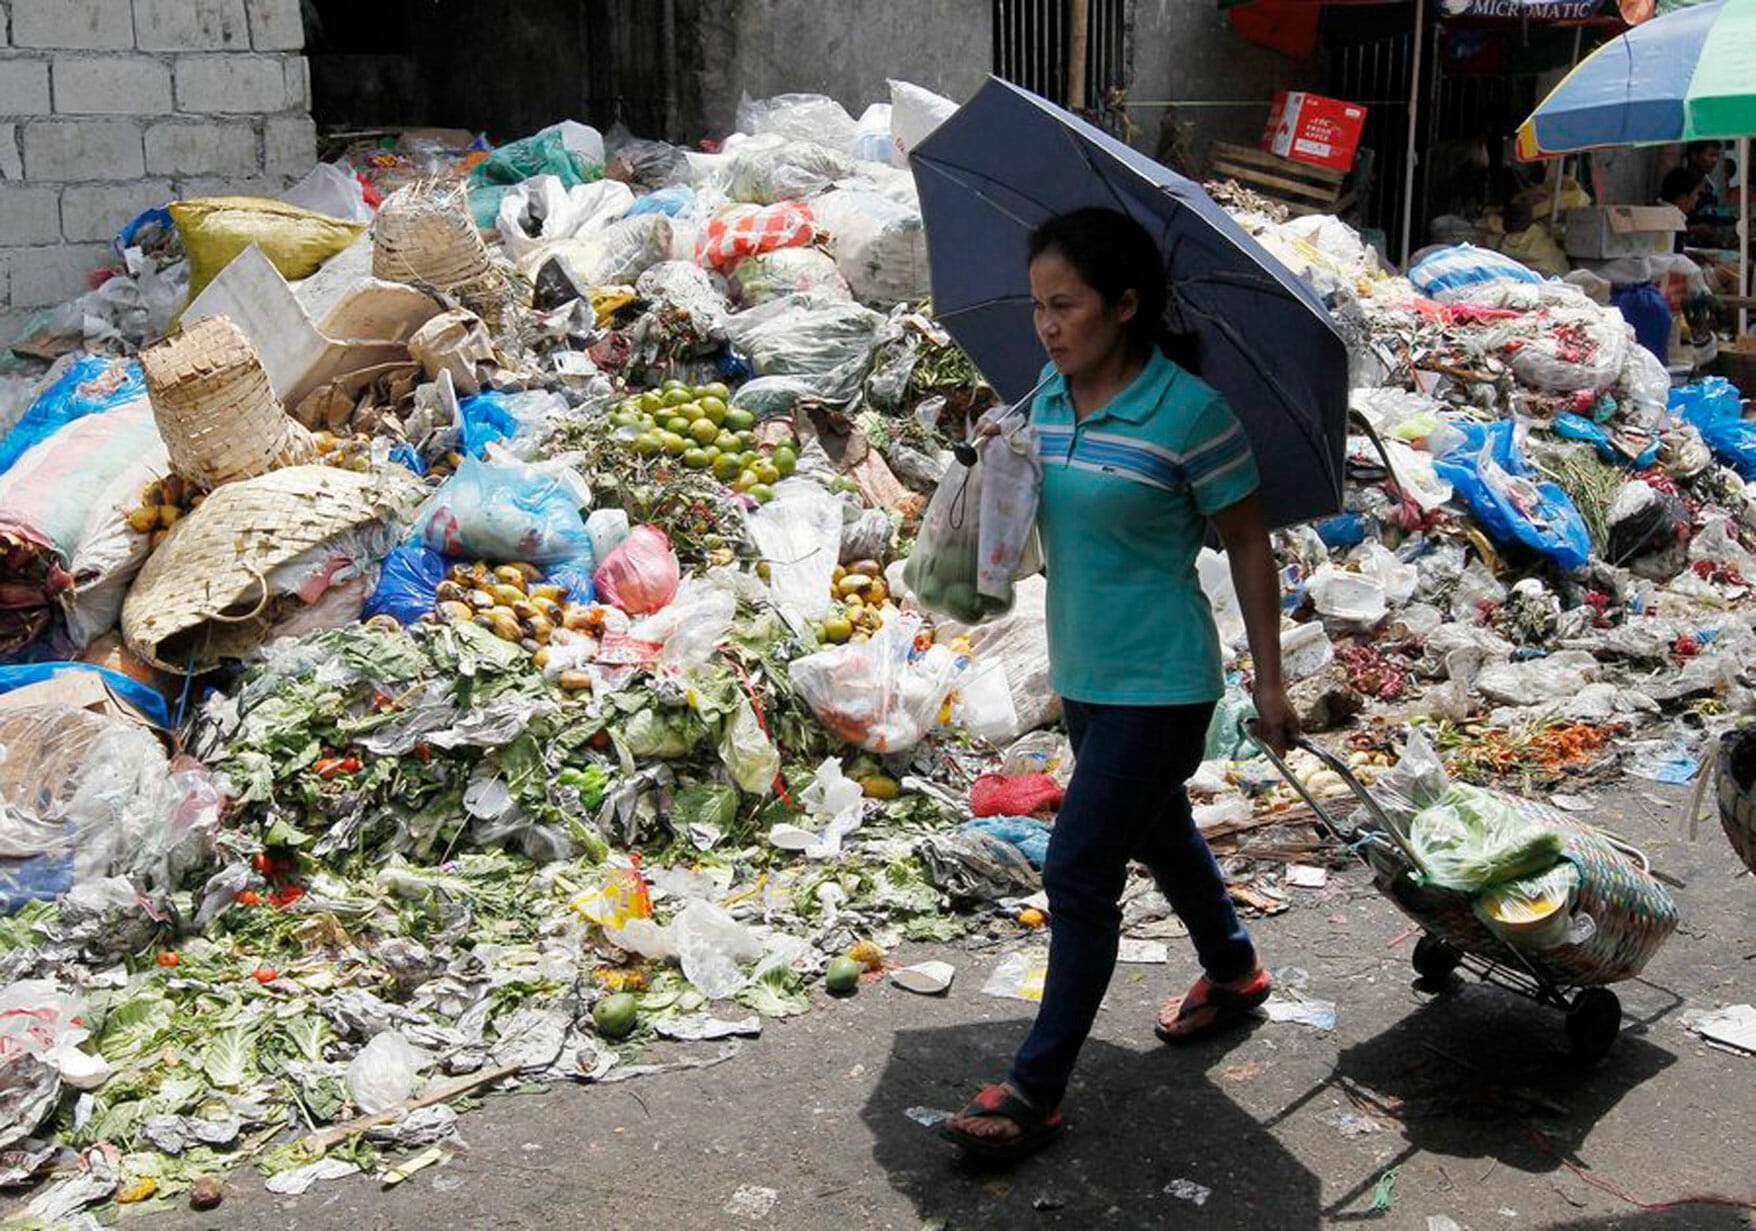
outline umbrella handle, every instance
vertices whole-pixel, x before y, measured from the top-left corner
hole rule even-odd
[[[1023,410],[1027,410],[1034,398],[1054,377],[1054,373],[1044,377],[1029,391],[998,415],[984,416],[978,423],[977,441],[997,433],[1001,422]],[[963,441],[953,446],[952,452],[957,461],[967,468],[975,466],[978,457],[974,441]]]

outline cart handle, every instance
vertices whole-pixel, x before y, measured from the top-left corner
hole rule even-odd
[[[1400,830],[1344,761],[1304,737],[1299,737],[1293,745],[1314,756],[1337,775],[1381,826],[1383,832],[1413,868],[1419,864]],[[1286,763],[1282,757],[1256,736],[1253,722],[1248,732],[1252,740],[1287,782],[1312,810],[1331,834],[1344,843],[1349,841],[1338,823]],[[1379,835],[1367,835],[1374,841],[1383,842]]]

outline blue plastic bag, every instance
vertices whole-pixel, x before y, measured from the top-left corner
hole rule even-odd
[[[1439,249],[1422,258],[1408,272],[1409,281],[1424,295],[1442,301],[1457,297],[1475,284],[1499,280],[1508,280],[1535,284],[1543,281],[1541,276],[1516,260],[1497,251],[1461,244]]]
[[[424,477],[427,473],[427,467],[416,449],[406,441],[393,446],[389,456],[390,460],[403,466],[418,476]]]
[[[1467,442],[1434,462],[1435,472],[1450,483],[1491,538],[1501,543],[1516,542],[1542,553],[1567,570],[1582,567],[1590,557],[1590,538],[1580,513],[1562,488],[1551,482],[1537,482],[1530,477],[1534,473],[1515,446],[1511,420],[1487,424],[1459,424]],[[1519,480],[1518,486],[1529,500],[1521,506],[1508,479]],[[1502,474],[1483,470],[1483,452]]]
[[[1366,536],[1366,525],[1362,514],[1349,512],[1322,519],[1314,524],[1314,529],[1325,546],[1333,550],[1345,550],[1363,543]]]
[[[467,457],[452,477],[439,488],[416,517],[417,539],[431,550],[449,557],[549,565],[591,558],[590,538],[573,491],[551,474],[517,463],[490,463]]]
[[[1756,480],[1756,422],[1742,419],[1742,405],[1738,389],[1723,377],[1709,377],[1700,382],[1671,391],[1668,409],[1697,429],[1717,460],[1733,469],[1744,480]]]
[[[1018,849],[1035,869],[1041,869],[1045,860],[1051,831],[1041,822],[1029,817],[997,816],[970,820],[961,826],[962,831],[984,833],[1008,843]]]
[[[506,407],[504,397],[496,392],[490,391],[464,398],[459,404],[459,412],[463,420],[462,436],[464,453],[469,457],[484,458],[488,443],[512,437],[518,430],[519,422]]]
[[[624,213],[624,217],[632,217],[645,214],[660,213],[674,217],[691,204],[694,197],[693,189],[686,185],[671,185],[638,198]]]
[[[108,410],[146,395],[143,373],[137,362],[88,353],[73,360],[60,377],[37,398],[0,442],[0,474],[8,470],[27,450],[53,434],[68,423],[94,413]]]
[[[446,558],[421,544],[405,544],[392,549],[382,562],[376,588],[362,608],[362,620],[387,614],[403,625],[414,624],[434,609],[436,588],[444,578],[448,565]]]
[[[1660,451],[1660,442],[1655,440],[1638,457],[1632,458],[1615,446],[1609,433],[1598,424],[1572,413],[1563,413],[1554,419],[1552,426],[1556,434],[1568,439],[1591,441],[1603,460],[1642,471],[1655,462]]]
[[[94,664],[65,661],[48,661],[24,664],[0,665],[0,694],[53,679],[68,672],[96,672],[102,677],[116,696],[156,726],[167,729],[170,725],[168,706],[160,693],[151,687],[120,673]]]

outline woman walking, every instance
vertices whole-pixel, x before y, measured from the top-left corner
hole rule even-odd
[[[1055,217],[1033,232],[1028,249],[1036,331],[1050,358],[1049,378],[1030,409],[1044,476],[1038,517],[1048,578],[1047,619],[1052,683],[1063,699],[1076,768],[1051,838],[1043,873],[1052,926],[1049,966],[1038,1016],[1003,1085],[988,1086],[940,1131],[969,1152],[1000,1162],[1019,1159],[1060,1135],[1062,1097],[1114,970],[1129,861],[1141,861],[1186,925],[1204,973],[1185,994],[1165,1002],[1154,1028],[1166,1042],[1185,1042],[1232,1023],[1268,998],[1269,982],[1192,816],[1183,784],[1202,760],[1206,729],[1223,688],[1221,652],[1211,610],[1194,567],[1210,518],[1226,545],[1252,653],[1258,736],[1281,752],[1298,733],[1282,684],[1279,651],[1279,586],[1258,498],[1256,467],[1244,433],[1227,401],[1161,350],[1166,294],[1162,255],[1146,230],[1122,212],[1092,209]]]

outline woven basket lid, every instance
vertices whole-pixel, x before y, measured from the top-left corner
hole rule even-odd
[[[122,631],[127,647],[151,664],[175,673],[200,673],[224,659],[244,657],[257,648],[275,621],[265,594],[268,574],[306,551],[346,531],[383,519],[408,520],[426,493],[426,487],[399,465],[366,475],[318,464],[286,468],[219,488],[198,508],[181,519],[149,558],[134,583],[123,610]]]

